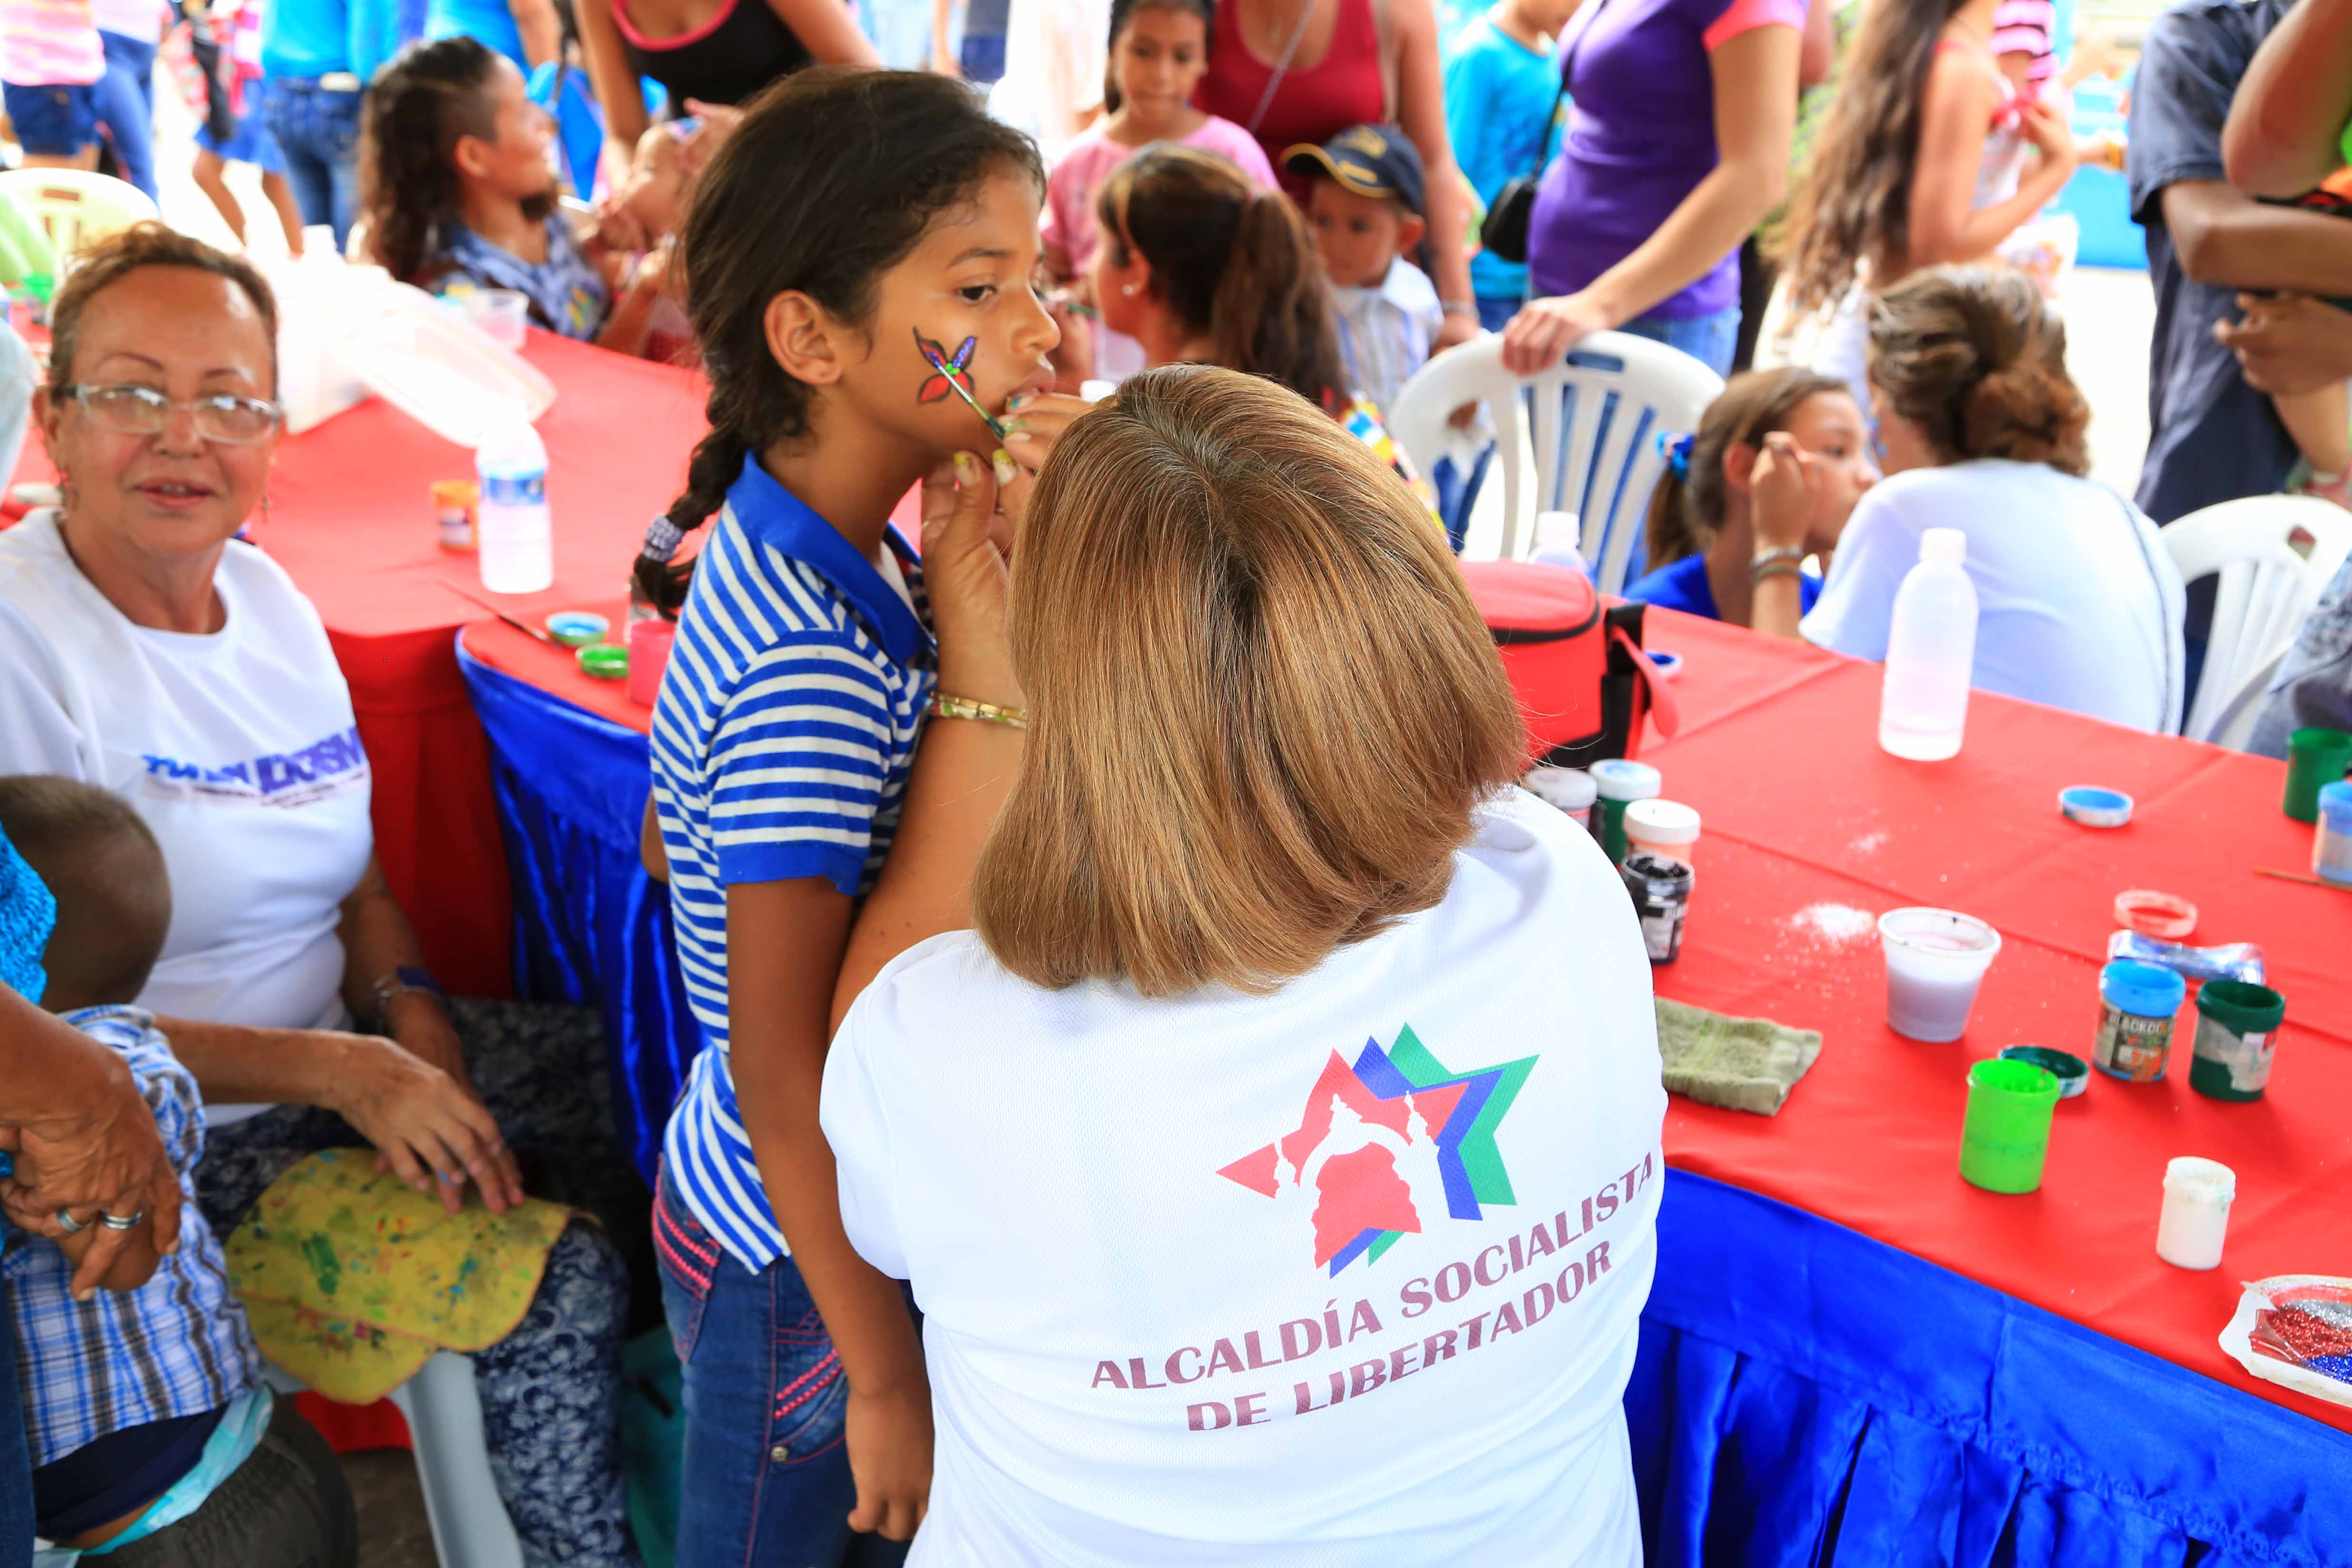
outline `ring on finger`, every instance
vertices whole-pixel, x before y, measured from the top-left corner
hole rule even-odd
[[[110,1230],[121,1232],[136,1228],[145,1218],[144,1211],[136,1211],[130,1216],[120,1216],[109,1212],[102,1211],[97,1217],[98,1223]]]
[[[62,1231],[68,1235],[77,1235],[89,1228],[88,1222],[77,1221],[67,1209],[61,1208],[55,1212],[56,1220]]]

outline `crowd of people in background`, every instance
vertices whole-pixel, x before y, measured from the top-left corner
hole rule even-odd
[[[1,1568],[27,1533],[142,1564],[351,1563],[352,1500],[315,1432],[268,1388],[220,1249],[276,1183],[321,1151],[372,1150],[397,1183],[504,1214],[531,1192],[577,1210],[533,1247],[528,1307],[474,1362],[494,1479],[529,1563],[635,1564],[613,1415],[631,1308],[666,1315],[685,1377],[680,1562],[848,1561],[922,1531],[930,1561],[1185,1560],[1239,1540],[1350,1563],[1638,1557],[1620,1397],[1652,1257],[1659,1091],[1641,952],[1586,845],[1499,788],[1523,760],[1517,718],[1458,573],[1464,517],[1388,434],[1399,395],[1432,358],[1487,333],[1528,374],[1606,331],[1648,338],[1731,378],[1694,431],[1670,433],[1631,597],[1874,659],[1927,530],[1960,530],[1981,609],[1973,684],[2150,731],[2178,731],[2195,680],[2201,614],[2158,529],[2206,505],[2293,487],[2350,505],[2352,0],[2185,0],[2152,26],[2132,89],[2126,170],[2156,291],[2148,452],[2136,500],[2098,484],[2035,225],[2080,163],[2047,0],[1506,0],[1458,16],[1421,0],[0,0],[0,85],[26,165],[111,170],[152,197],[156,47],[178,25],[199,45],[197,182],[243,237],[226,164],[254,163],[282,226],[433,293],[511,289],[544,331],[702,368],[710,425],[635,565],[642,597],[679,623],[653,728],[643,836],[702,1038],[647,1194],[614,1143],[593,1016],[441,996],[376,859],[355,715],[315,608],[237,530],[258,504],[280,430],[273,295],[249,262],[149,223],[92,249],[54,300],[46,373],[0,332],[0,374],[59,471],[61,500],[0,535],[0,1151]],[[1555,1137],[1513,1171],[1529,1192],[1622,1191],[1625,1221],[1539,1351],[1464,1361],[1459,1400],[1333,1456],[1309,1423],[1278,1428],[1287,1458],[1199,1471],[1158,1435],[1077,1408],[1047,1373],[1106,1343],[1174,1346],[1205,1313],[1267,1326],[1297,1313],[1269,1263],[1168,1195],[1181,1150],[1149,1087],[1175,1074],[1253,1126],[1297,1114],[1248,1065],[1277,1036],[1344,1032],[1360,987],[1404,987],[1454,1038],[1576,1016],[1583,1060],[1528,1090]],[[2288,654],[2251,744],[2352,718],[2352,566]],[[300,810],[224,812],[259,788],[237,758],[311,757]],[[1092,1272],[1046,1312],[1031,1298],[1073,1246]],[[1005,426],[996,447],[931,383],[956,378]],[[919,561],[888,520],[919,485],[926,525]],[[944,1034],[985,1042],[948,1068],[926,1050]],[[1195,1262],[1178,1280],[1139,1248],[1165,1242]],[[109,1331],[77,1308],[93,1290],[122,1303]],[[1776,276],[1791,333],[1759,333]],[[1264,1186],[1300,1186],[1278,1142]]]

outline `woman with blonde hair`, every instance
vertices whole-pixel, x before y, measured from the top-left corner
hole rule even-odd
[[[1811,643],[1869,659],[1885,658],[1895,596],[1929,528],[1962,531],[1979,609],[1971,684],[1978,688],[2071,710],[2144,731],[2177,731],[2182,710],[2184,584],[2153,523],[2129,501],[2088,477],[2087,403],[2065,369],[2065,326],[2028,276],[2004,268],[1943,267],[1914,274],[1871,301],[1868,365],[1887,476],[1853,507],[1822,594],[1800,629]]]
[[[1628,902],[1595,844],[1512,784],[1527,745],[1508,685],[1448,548],[1375,458],[1306,402],[1259,379],[1192,365],[1139,374],[1065,431],[1026,501],[1006,608],[1006,646],[1026,711],[951,730],[996,732],[992,756],[924,744],[893,856],[853,936],[845,974],[875,975],[836,1029],[821,1102],[850,1239],[872,1264],[911,1283],[922,1310],[938,1438],[930,1509],[910,1561],[1432,1565],[1468,1560],[1635,1564],[1641,1550],[1622,1400],[1651,1276],[1663,1108],[1647,966]]]

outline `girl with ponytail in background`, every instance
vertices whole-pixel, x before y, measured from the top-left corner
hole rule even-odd
[[[1097,192],[1110,171],[1139,149],[1162,142],[1178,142],[1224,156],[1258,185],[1273,189],[1277,182],[1256,139],[1237,124],[1192,107],[1192,91],[1206,70],[1213,7],[1209,0],[1114,0],[1111,16],[1105,118],[1071,142],[1054,163],[1042,224],[1048,272],[1059,283],[1077,283],[1082,303],[1096,304],[1085,292],[1100,235],[1094,213]],[[1097,332],[1083,362],[1075,353],[1080,334],[1070,334],[1058,359],[1066,380],[1119,379],[1145,366],[1141,350],[1131,338],[1118,332]]]
[[[1269,379],[1297,393],[1360,437],[1408,482],[1435,516],[1434,502],[1383,426],[1380,410],[1356,394],[1347,377],[1328,279],[1304,221],[1286,196],[1255,184],[1225,159],[1186,146],[1163,144],[1147,148],[1115,169],[1102,184],[1095,208],[1101,237],[1091,278],[1105,327],[1139,340],[1151,367],[1181,363],[1210,363]]]
[[[1033,288],[1043,174],[1028,139],[992,121],[963,83],[930,75],[820,68],[797,74],[757,99],[699,177],[680,241],[691,321],[704,350],[711,430],[692,454],[686,493],[649,530],[636,580],[679,626],[653,720],[646,861],[667,881],[685,989],[704,1040],[667,1126],[653,1220],[667,1318],[685,1375],[680,1568],[764,1562],[827,1565],[896,1554],[854,1531],[908,1540],[928,1504],[933,1430],[923,1359],[902,1287],[860,1260],[846,1242],[817,1101],[833,1023],[878,967],[851,923],[905,820],[906,836],[983,833],[998,795],[971,778],[1009,780],[1019,758],[1023,700],[1002,636],[1004,530],[1076,401],[1043,396],[1057,332]],[[887,523],[894,503],[919,480],[927,487],[922,566]],[[916,758],[918,738],[964,782],[935,799]],[[691,567],[670,561],[685,532],[711,527]],[[949,926],[965,924],[960,887],[935,890]],[[1002,447],[965,396],[1012,424]]]
[[[1960,530],[1979,608],[1971,685],[2146,731],[2178,731],[2182,712],[2184,584],[2151,521],[2128,500],[2088,477],[2087,403],[2065,369],[2065,327],[2025,273],[1981,265],[1918,271],[1871,301],[1867,361],[1887,476],[1854,506],[1819,600],[1801,626],[1806,640],[1859,658],[1885,659],[1895,598],[1929,528]]]
[[[1854,504],[1877,479],[1863,414],[1841,381],[1800,368],[1782,368],[1738,375],[1708,408],[1696,431],[1666,442],[1667,468],[1652,500],[1644,531],[1650,573],[1625,588],[1625,597],[1790,638],[1820,594],[1822,580],[1801,570],[1807,556],[1831,557]]]

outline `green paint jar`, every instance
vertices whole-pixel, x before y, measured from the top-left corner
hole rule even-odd
[[[1651,765],[1620,759],[1607,759],[1591,763],[1587,769],[1597,790],[1591,822],[1594,834],[1613,865],[1622,864],[1627,848],[1624,828],[1624,808],[1634,801],[1659,797],[1664,784],[1660,772]]]
[[[2191,1089],[2208,1097],[2227,1101],[2251,1101],[2263,1096],[2276,1046],[2276,1033],[2284,1020],[2284,995],[2265,986],[2238,981],[2218,980],[2204,984],[2197,998],[2197,1019],[2190,1077]]]

